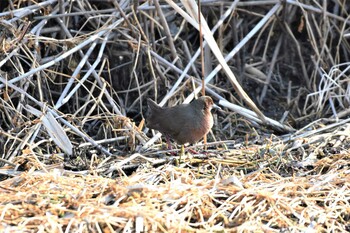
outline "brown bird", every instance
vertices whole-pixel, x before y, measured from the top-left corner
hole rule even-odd
[[[181,152],[183,154],[183,144],[188,143],[194,143],[198,141],[202,138],[209,132],[213,125],[213,118],[211,112],[214,104],[212,98],[208,96],[203,96],[187,104],[182,104],[171,107],[160,107],[152,99],[146,99],[149,107],[149,114],[146,120],[146,127],[157,130],[167,137],[167,142],[169,137],[173,139],[173,140],[182,145]]]

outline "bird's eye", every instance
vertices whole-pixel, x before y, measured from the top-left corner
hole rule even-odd
[[[203,109],[204,110],[208,109],[209,105],[210,104],[206,101],[204,104]]]

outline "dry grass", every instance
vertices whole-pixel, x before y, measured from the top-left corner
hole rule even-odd
[[[350,210],[349,200],[350,196],[349,173],[349,155],[337,154],[318,161],[308,175],[301,176],[296,174],[292,176],[283,177],[268,167],[263,167],[247,174],[237,171],[233,164],[225,164],[213,165],[214,160],[207,160],[196,169],[177,167],[167,165],[156,168],[141,168],[131,176],[111,179],[98,176],[71,174],[58,169],[48,173],[34,172],[27,172],[1,182],[0,187],[3,194],[0,199],[1,205],[1,229],[9,232],[22,231],[34,232],[45,230],[51,232],[67,231],[72,232],[92,232],[133,231],[173,232],[184,231],[188,232],[225,231],[255,232],[260,231],[278,232],[282,231],[293,232],[340,232],[349,230]]]
[[[1,5],[0,23],[0,172],[2,180],[0,184],[0,230],[10,232],[111,232],[115,231],[156,232],[263,232],[350,232],[350,182],[349,63],[350,58],[349,31],[349,7],[346,1],[201,1],[203,18],[200,23],[205,45],[202,64],[200,56],[199,24],[194,1],[173,2],[143,1],[67,1],[63,0],[33,1],[9,0],[7,6]],[[187,153],[178,164],[178,157],[169,154],[159,142],[160,134],[155,134],[144,127],[143,119],[147,110],[145,98],[152,98],[162,105],[171,105],[191,101],[201,90],[204,81],[206,91],[223,109],[215,114],[215,127],[208,137],[207,148],[196,144],[199,154]]]

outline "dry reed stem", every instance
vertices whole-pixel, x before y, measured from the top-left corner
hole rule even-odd
[[[202,151],[200,145],[194,146],[200,154],[187,153],[179,167],[171,166],[177,156],[168,156],[159,142],[160,134],[150,139],[151,133],[143,129],[143,119],[146,112],[145,98],[158,99],[161,105],[171,105],[192,100],[201,88],[198,40],[198,32],[188,22],[196,23],[196,13],[180,16],[173,7],[183,12],[184,6],[178,2],[171,2],[172,6],[164,2],[113,1],[25,1],[11,0],[8,6],[1,5],[0,20],[0,167],[2,194],[0,198],[0,229],[5,231],[64,231],[68,232],[147,231],[178,232],[238,231],[243,232],[268,231],[276,232],[285,231],[349,231],[349,115],[349,6],[343,1],[201,1],[205,37],[210,37],[210,46],[215,47],[215,56],[206,52],[206,93],[224,105],[223,111],[215,114],[216,123],[206,151]],[[262,122],[257,115],[246,109],[240,96],[234,92],[226,74],[232,72],[237,78],[238,85],[257,103],[266,116],[266,122]],[[225,66],[226,73],[220,72],[220,63]],[[276,132],[289,134],[276,136]]]
[[[123,229],[135,230],[135,223],[137,216],[143,219],[142,231],[152,231],[173,232],[177,231],[216,230],[259,231],[264,230],[276,231],[284,229],[290,231],[304,231],[308,229],[316,231],[344,231],[348,229],[350,188],[348,170],[340,168],[349,164],[348,155],[336,155],[326,159],[330,169],[323,173],[316,172],[324,169],[325,161],[321,161],[313,167],[315,174],[302,177],[283,177],[266,168],[246,175],[240,174],[224,165],[218,170],[219,174],[203,177],[200,167],[198,173],[189,169],[167,166],[156,169],[143,169],[129,177],[120,177],[115,180],[93,176],[83,176],[61,175],[59,170],[40,174],[29,172],[1,182],[0,187],[5,195],[1,195],[1,229],[14,230],[24,229],[35,231],[42,228],[60,231],[69,228],[69,231],[82,232],[112,229],[117,231]],[[242,185],[234,184],[234,180],[239,181]]]

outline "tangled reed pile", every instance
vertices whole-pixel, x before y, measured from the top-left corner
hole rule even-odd
[[[1,165],[0,230],[10,232],[111,232],[115,231],[158,232],[206,232],[211,231],[270,232],[339,232],[350,231],[349,108],[350,29],[349,15],[350,7],[345,0],[335,1],[296,1],[292,0],[246,1],[201,1],[201,22],[196,15],[196,1],[172,1],[86,0],[78,1],[62,0],[30,1],[8,0],[0,4],[0,159]],[[215,128],[208,138],[207,148],[198,146],[199,154],[187,153],[179,165],[173,165],[177,157],[164,152],[158,136],[145,129],[143,119],[147,113],[146,98],[151,98],[162,104],[171,105],[191,101],[200,91],[204,81],[206,91],[223,109],[215,114]],[[258,109],[266,116],[264,120],[255,113]],[[202,30],[204,41],[202,45],[200,33],[197,29]],[[258,107],[253,110],[250,100]]]

